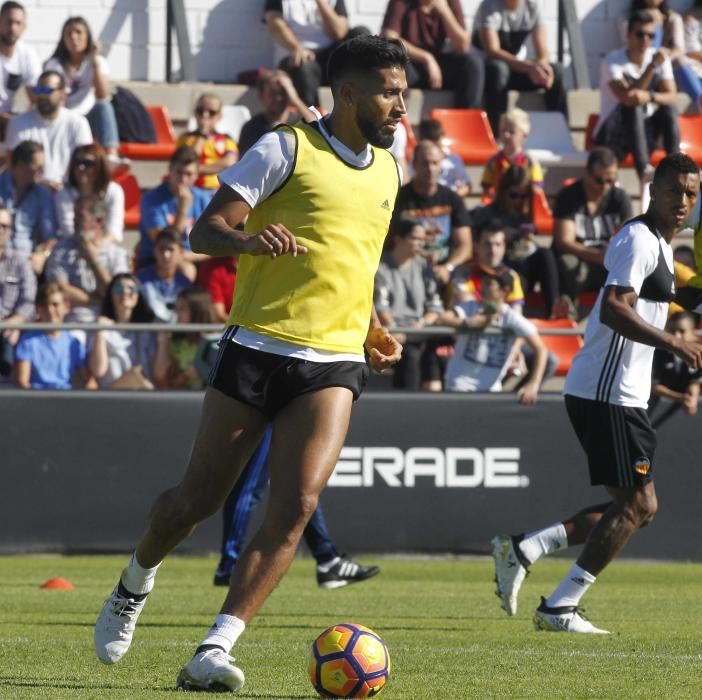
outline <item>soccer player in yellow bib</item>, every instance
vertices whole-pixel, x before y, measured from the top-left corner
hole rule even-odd
[[[239,560],[220,614],[178,677],[177,685],[187,690],[239,690],[245,677],[228,653],[289,567],[306,523],[316,507],[320,493],[334,469],[347,432],[352,405],[365,384],[369,365],[379,372],[400,360],[401,345],[380,326],[372,307],[373,282],[400,182],[398,167],[387,149],[405,110],[407,52],[399,41],[366,35],[342,43],[330,56],[328,72],[335,104],[330,115],[311,123],[282,127],[263,136],[239,162],[220,174],[221,187],[191,232],[191,245],[195,251],[217,256],[241,255],[234,303],[205,394],[202,415],[185,475],[178,485],[160,495],[153,505],[149,525],[96,623],[94,637],[97,657],[106,664],[117,663],[129,649],[137,620],[163,558],[202,520],[219,510],[269,423],[274,430],[269,455],[270,497],[264,522]],[[245,231],[236,229],[246,219]]]

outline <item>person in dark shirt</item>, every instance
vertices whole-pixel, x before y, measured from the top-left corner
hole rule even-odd
[[[555,225],[553,243],[558,265],[560,292],[575,302],[579,293],[599,290],[607,275],[603,262],[609,242],[624,222],[632,217],[632,205],[628,194],[617,185],[618,172],[616,155],[607,147],[594,147],[588,157],[585,172],[582,178],[562,189],[557,196],[553,211]]]

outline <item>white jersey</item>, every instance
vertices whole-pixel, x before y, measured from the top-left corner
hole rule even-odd
[[[659,329],[665,328],[669,304],[675,293],[672,248],[659,233],[648,224],[645,215],[626,223],[609,245],[604,262],[608,275],[589,318],[583,346],[574,359],[565,383],[564,394],[629,407],[647,408],[651,387],[652,362],[655,348],[623,337],[601,322],[599,318],[604,289],[608,286],[633,288],[638,297],[633,309],[642,319]]]

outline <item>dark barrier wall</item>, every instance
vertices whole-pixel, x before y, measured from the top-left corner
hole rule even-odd
[[[498,532],[516,532],[548,524],[603,498],[603,490],[590,487],[584,458],[569,425],[560,396],[542,396],[537,407],[520,407],[511,396],[455,396],[368,394],[357,403],[345,448],[322,502],[337,544],[352,552],[487,552],[490,537]],[[198,418],[202,396],[198,393],[59,393],[3,391],[0,395],[0,474],[0,551],[129,550],[143,529],[150,503],[160,491],[176,483],[182,474]],[[699,517],[699,420],[676,414],[659,428],[659,451],[654,465],[661,509],[653,525],[638,534],[625,552],[628,556],[702,560],[698,531]],[[212,551],[218,548],[220,533],[218,515],[205,522],[185,544],[183,550]]]

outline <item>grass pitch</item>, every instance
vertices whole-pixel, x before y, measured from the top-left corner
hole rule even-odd
[[[312,561],[299,559],[243,637],[234,653],[248,680],[239,698],[315,698],[306,675],[307,652],[312,640],[331,623],[355,621],[375,629],[388,644],[393,666],[390,683],[382,695],[383,699],[552,698],[702,698],[702,565],[615,562],[591,590],[585,602],[594,624],[612,631],[613,635],[588,637],[532,631],[531,616],[542,594],[550,593],[570,563],[557,559],[538,563],[522,589],[518,616],[509,619],[499,608],[493,589],[491,560],[404,560],[363,557],[364,562],[380,561],[382,574],[368,582],[332,592],[317,589]],[[139,623],[132,648],[120,664],[108,668],[97,661],[92,648],[92,625],[127,556],[59,557],[15,556],[0,558],[0,699],[55,698],[126,699],[184,697],[173,690],[176,676],[213,620],[224,594],[212,586],[213,557],[172,557],[165,563]],[[58,575],[75,583],[75,591],[41,591],[40,583]]]

